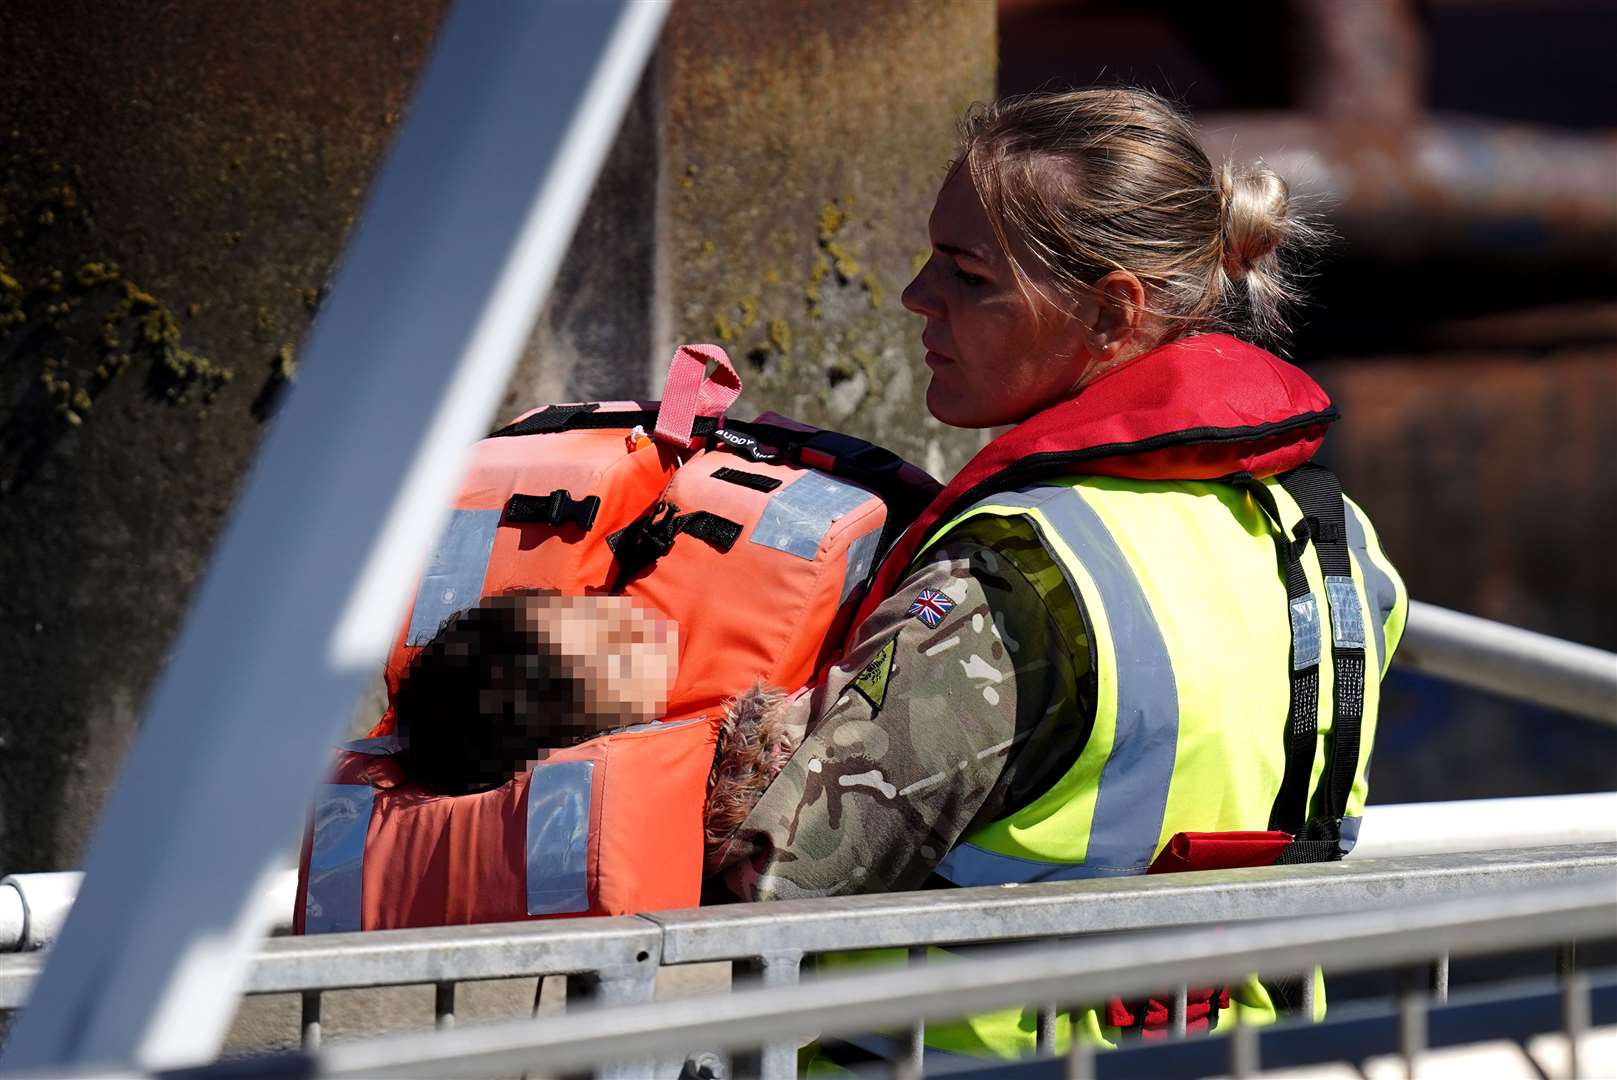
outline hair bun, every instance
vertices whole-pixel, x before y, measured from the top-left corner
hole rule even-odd
[[[1289,189],[1284,179],[1260,160],[1238,172],[1227,163],[1219,170],[1218,181],[1222,204],[1224,253],[1223,264],[1226,273],[1234,280],[1244,280],[1287,239],[1293,225]]]

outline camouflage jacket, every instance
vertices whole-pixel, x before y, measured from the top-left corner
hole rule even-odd
[[[1091,653],[1080,607],[1058,569],[1024,520],[982,516],[967,522],[921,559],[890,598],[865,621],[846,657],[821,682],[785,702],[785,722],[807,735],[728,842],[709,852],[710,895],[763,900],[921,888],[957,838],[1032,801],[1065,773],[1084,745],[1093,722],[1094,692]]]

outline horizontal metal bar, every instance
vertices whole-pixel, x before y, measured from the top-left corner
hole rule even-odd
[[[664,964],[697,963],[748,957],[787,947],[804,952],[1019,939],[1266,918],[1287,911],[1348,912],[1401,900],[1424,901],[1467,896],[1479,890],[1542,884],[1617,866],[1617,843],[1546,849],[1413,857],[1005,887],[948,890],[719,906],[650,915],[662,928]]]
[[[276,938],[265,942],[248,978],[247,994],[572,973],[611,967],[693,963],[840,949],[1012,940],[1265,918],[1279,911],[1350,912],[1396,900],[1427,901],[1468,896],[1484,890],[1536,885],[1617,867],[1617,843],[1541,849],[1407,857],[1026,886],[936,891],[686,909],[641,917],[586,919]],[[0,954],[0,1009],[21,1007],[43,962],[42,953]]]
[[[1406,628],[1394,660],[1397,665],[1464,685],[1617,725],[1617,654],[1424,603],[1411,600]]]
[[[1215,936],[1197,928],[1051,947],[1021,948],[918,970],[886,969],[741,995],[685,999],[610,1011],[582,1011],[559,1020],[521,1021],[434,1035],[402,1035],[333,1047],[321,1055],[325,1075],[466,1076],[518,1071],[534,1065],[554,1073],[627,1057],[642,1058],[696,1044],[733,1049],[788,1035],[843,1034],[961,1015],[1021,1002],[1056,999],[1091,1000],[1144,993],[1173,982],[1210,983],[1250,970],[1294,971],[1316,962],[1345,972],[1400,963],[1440,950],[1479,954],[1548,944],[1567,936],[1610,937],[1617,926],[1617,875],[1608,870],[1592,880],[1542,889],[1430,904],[1407,905],[1333,919],[1324,938],[1318,914],[1226,928]]]
[[[432,983],[639,968],[655,969],[660,959],[660,931],[649,922],[633,917],[622,917],[349,933],[267,940],[249,977],[246,993]]]
[[[1617,793],[1604,793],[1373,806],[1367,809],[1353,857],[1355,863],[1374,858],[1617,842]],[[11,875],[0,882],[0,952],[28,951],[50,943],[73,901],[81,874],[74,872]],[[273,932],[283,934],[290,931],[298,873],[289,869],[275,878],[264,903],[277,913]]]

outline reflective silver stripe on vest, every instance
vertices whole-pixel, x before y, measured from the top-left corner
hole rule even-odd
[[[1339,847],[1344,854],[1350,853],[1356,844],[1362,822],[1362,817],[1344,816],[1341,821],[1339,828]]]
[[[499,509],[479,510],[455,510],[424,572],[412,611],[406,641],[409,646],[424,645],[432,639],[446,620],[460,610],[473,606],[480,597],[501,513]]]
[[[1356,586],[1351,577],[1334,576],[1326,575],[1324,579],[1333,633],[1333,643],[1336,648],[1350,648],[1363,649],[1366,644],[1363,615]]]
[[[305,934],[361,930],[362,924],[362,874],[365,845],[376,790],[369,785],[332,784],[322,786],[315,804],[305,906]]]
[[[1385,624],[1397,603],[1397,591],[1393,581],[1377,564],[1368,551],[1367,532],[1353,505],[1344,502],[1349,547],[1359,566],[1365,587],[1366,597],[1371,607],[1371,631],[1375,645],[1378,672],[1386,668]]]
[[[586,911],[589,906],[587,867],[590,811],[594,763],[587,761],[542,762],[533,769],[527,800],[526,847],[526,910],[529,915],[565,914]]]
[[[1116,723],[1112,748],[1100,778],[1085,861],[1081,865],[1047,864],[993,853],[969,844],[960,844],[946,856],[937,873],[962,886],[1142,874],[1155,856],[1176,759],[1179,715],[1176,682],[1167,646],[1140,584],[1105,524],[1075,489],[1038,488],[987,498],[987,504],[1037,509],[1076,556],[1094,581],[1110,628],[1116,674]],[[1082,605],[1083,599],[1065,563],[1050,552]],[[1042,534],[1044,522],[1028,517]]]

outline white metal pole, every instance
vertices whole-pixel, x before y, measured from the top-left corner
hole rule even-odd
[[[1617,843],[1617,793],[1580,794],[1368,806],[1351,858],[1355,863],[1364,859],[1593,843]]]
[[[202,1062],[217,1054],[255,948],[272,916],[261,900],[316,788],[329,744],[366,679],[383,659],[414,574],[438,532],[468,444],[485,430],[667,14],[662,0],[528,0],[522,3],[467,3],[452,9],[306,351],[299,383],[268,436],[146,713],[142,734],[99,821],[83,887],[30,1003],[13,1029],[3,1064],[8,1069],[171,1066]]]
[[[1418,601],[1410,601],[1407,627],[1393,662],[1400,666],[1529,703],[1542,705],[1617,725],[1617,654]]]

